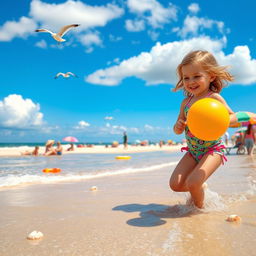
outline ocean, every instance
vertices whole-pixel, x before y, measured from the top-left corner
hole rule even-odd
[[[8,148],[21,147],[19,148],[28,147],[32,147],[32,148],[36,146],[44,147],[45,146],[45,142],[17,142],[13,143],[13,142],[11,143],[0,143],[0,148]],[[76,144],[85,144],[102,145],[111,145],[111,143],[110,142],[102,143],[84,143],[81,142],[77,143],[73,143]],[[61,142],[62,145],[68,145],[71,143],[65,142]]]
[[[48,157],[42,156],[36,156],[1,157],[0,168],[0,188],[7,188],[25,185],[60,182],[80,181],[82,180],[99,178],[100,177],[117,175],[137,172],[156,171],[161,168],[174,166],[180,158],[180,153],[160,152],[148,152],[146,153],[138,153],[128,154],[132,158],[129,160],[116,160],[115,157],[119,154],[65,154],[61,156],[52,156]],[[44,173],[43,170],[47,168],[61,168],[61,173]]]

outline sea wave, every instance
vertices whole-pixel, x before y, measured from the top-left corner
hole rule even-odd
[[[41,184],[45,184],[63,182],[75,182],[77,181],[93,179],[116,175],[136,173],[141,172],[148,172],[158,170],[162,168],[169,167],[177,164],[179,162],[175,161],[176,162],[171,162],[159,164],[143,167],[132,167],[116,170],[102,170],[98,172],[94,173],[85,173],[87,172],[77,174],[73,174],[69,173],[65,174],[64,172],[56,174],[50,173],[43,175],[40,172],[40,175],[36,174],[26,174],[17,176],[17,175],[10,174],[6,176],[0,178],[0,188],[2,189],[24,185]]]

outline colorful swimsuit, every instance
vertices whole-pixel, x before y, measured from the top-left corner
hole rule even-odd
[[[220,138],[216,140],[212,141],[207,141],[201,140],[193,135],[189,130],[187,126],[185,128],[185,134],[187,145],[187,147],[182,147],[181,150],[182,151],[184,150],[189,152],[190,155],[198,162],[200,161],[202,157],[206,154],[211,154],[216,153],[221,155],[222,157],[222,163],[224,163],[223,158],[226,162],[227,161],[226,156],[225,158],[224,151],[225,147],[223,142]],[[189,98],[189,99],[185,106],[184,110],[186,118],[190,107],[191,107],[191,103],[190,103],[193,96]]]

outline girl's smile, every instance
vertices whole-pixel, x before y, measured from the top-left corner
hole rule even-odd
[[[186,90],[196,96],[199,96],[209,90],[210,82],[214,80],[214,79],[215,78],[205,71],[201,65],[197,63],[192,63],[194,64],[189,64],[182,66],[181,71],[182,69],[182,77],[183,83],[185,90]]]

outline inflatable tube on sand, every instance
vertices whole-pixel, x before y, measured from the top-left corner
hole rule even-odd
[[[119,160],[127,160],[131,159],[131,156],[116,156],[115,158]]]
[[[46,173],[56,173],[61,172],[61,169],[59,168],[48,168],[41,170]]]

